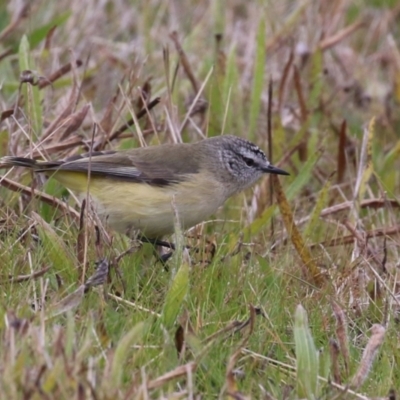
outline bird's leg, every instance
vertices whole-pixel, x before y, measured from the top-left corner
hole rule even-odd
[[[153,244],[155,246],[160,246],[168,248],[172,250],[175,250],[175,246],[173,243],[157,239],[149,239],[145,237],[141,236],[140,238],[139,236],[139,240],[145,243]]]
[[[156,251],[155,253],[158,260],[159,261],[164,265],[164,268],[166,268],[166,263],[171,257],[173,254],[174,249],[175,251],[175,246],[173,243],[165,241],[158,239],[150,239],[142,236],[138,239],[142,241],[142,242],[151,244],[154,246],[159,246],[173,250],[169,252],[164,254],[160,254]]]
[[[172,251],[169,252],[161,255],[157,254],[157,256],[159,260],[163,265],[172,257],[173,253],[173,252],[176,248],[175,244],[173,243],[157,239],[150,239],[143,236],[139,238],[140,241],[151,244],[155,246],[159,246],[171,249]],[[189,246],[185,246],[185,248],[189,249],[191,247]]]
[[[166,265],[165,265],[168,260],[172,257],[173,253],[173,251],[171,251],[169,252],[164,254],[158,255],[159,261],[163,264],[165,269],[168,270],[168,266],[167,268]]]

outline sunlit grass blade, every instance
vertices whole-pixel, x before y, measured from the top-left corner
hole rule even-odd
[[[363,141],[358,169],[357,179],[355,191],[355,196],[360,202],[364,197],[365,193],[367,189],[367,184],[373,172],[372,147],[374,137],[375,123],[375,118],[372,118],[364,132]]]

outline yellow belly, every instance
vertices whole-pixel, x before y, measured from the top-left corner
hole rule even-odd
[[[149,238],[159,237],[174,232],[175,210],[177,212],[180,224],[184,230],[203,221],[212,214],[226,199],[223,189],[219,183],[211,181],[207,175],[199,179],[199,174],[194,174],[187,181],[162,187],[151,186],[147,184],[121,181],[96,177],[91,177],[89,188],[89,192],[97,207],[98,214],[115,230],[125,233],[134,230],[138,230],[145,236]],[[82,193],[87,191],[87,177],[82,173],[59,171],[53,176],[61,183],[72,190]]]

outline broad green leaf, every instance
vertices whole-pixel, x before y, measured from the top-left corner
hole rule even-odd
[[[55,26],[59,26],[65,23],[71,15],[72,13],[71,11],[68,11],[61,13],[55,17],[54,17],[52,21],[32,31],[28,38],[31,49],[36,48],[37,45],[45,39],[49,31]]]
[[[71,272],[76,270],[75,258],[70,249],[56,233],[51,225],[46,222],[36,213],[32,211],[32,217],[37,223],[36,227],[41,241],[41,243],[46,255],[50,260],[52,264],[58,271],[63,270],[67,270]]]
[[[182,261],[180,266],[172,280],[166,296],[162,314],[162,323],[168,328],[172,327],[175,322],[177,317],[180,312],[182,305],[187,294],[189,289],[189,262]]]
[[[304,308],[298,304],[295,315],[294,334],[296,356],[297,388],[297,398],[302,399],[307,399],[312,400],[318,398],[318,381],[319,361],[318,352],[315,346],[312,335],[309,328],[307,314]]]
[[[211,9],[213,20],[213,25],[214,32],[218,34],[224,34],[225,18],[226,13],[225,8],[226,6],[224,1],[222,0],[215,0],[211,2],[212,7]]]
[[[125,368],[127,358],[131,353],[130,349],[133,344],[144,341],[143,339],[145,328],[145,323],[141,322],[133,327],[119,342],[117,345],[113,359],[111,369],[111,382],[117,387],[121,383],[122,379],[123,372]]]
[[[286,190],[286,196],[288,200],[293,200],[309,181],[311,180],[312,170],[317,162],[321,155],[321,151],[315,151],[309,158],[299,171],[299,173],[294,180],[289,186]]]

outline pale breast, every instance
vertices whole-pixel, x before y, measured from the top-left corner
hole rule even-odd
[[[179,222],[183,229],[187,229],[203,221],[216,211],[219,206],[223,204],[227,197],[221,184],[211,179],[205,174],[194,174],[183,182],[163,187],[157,187],[142,183],[108,181],[92,179],[90,186],[90,192],[97,204],[99,214],[115,229],[124,233],[131,230],[138,230],[148,238],[159,237],[173,232],[177,213]]]

